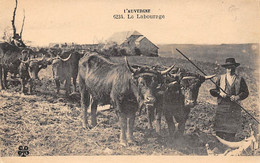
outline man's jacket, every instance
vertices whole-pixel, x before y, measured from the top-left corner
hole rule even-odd
[[[225,100],[228,100],[230,96],[235,95],[235,96],[239,96],[239,100],[243,100],[248,97],[249,93],[247,85],[243,77],[241,77],[238,75],[237,74],[235,75],[236,77],[232,85],[229,85],[226,78],[226,74],[219,76],[216,81],[217,86],[216,87],[215,89],[210,90],[211,95],[215,97],[217,97],[217,102],[220,103],[223,99],[220,95],[221,90],[220,90],[219,86],[220,87],[227,93],[227,98],[226,96]]]

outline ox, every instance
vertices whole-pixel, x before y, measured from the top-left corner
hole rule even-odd
[[[23,53],[21,61],[19,68],[19,72],[21,84],[21,92],[25,93],[25,85],[28,81],[29,83],[29,88],[28,93],[31,94],[32,94],[33,88],[35,86],[34,81],[38,79],[39,79],[38,74],[41,69],[46,68],[47,68],[48,62],[45,58],[46,57],[38,58],[34,58],[32,59],[28,53],[25,53],[25,55],[23,50],[22,54]]]
[[[60,82],[64,82],[65,80],[65,87],[66,95],[69,95],[70,91],[71,81],[71,77],[73,80],[73,92],[76,92],[76,81],[78,73],[78,69],[79,59],[81,58],[81,54],[73,50],[72,50],[65,52],[59,49],[53,50],[55,49],[51,49],[50,52],[52,56],[57,56],[53,58],[52,57],[50,61],[49,59],[49,64],[53,64],[52,65],[53,78],[56,84],[57,90],[57,94],[59,94],[60,90]]]
[[[37,75],[41,68],[44,68],[43,64],[44,64],[42,60],[41,61],[39,60],[35,61],[30,60],[30,56],[35,53],[32,50],[25,47],[18,47],[12,44],[6,43],[8,42],[4,42],[0,44],[0,81],[1,89],[8,89],[8,85],[6,80],[8,72],[15,75],[16,77],[16,74],[19,74],[21,79],[22,87],[21,91],[24,93],[24,85],[31,77],[27,74],[29,73],[27,70]]]
[[[6,80],[8,72],[15,75],[16,77],[16,74],[19,74],[21,81],[22,86],[21,88],[21,92],[25,93],[24,89],[25,85],[25,84],[28,80],[30,84],[30,88],[34,87],[33,86],[33,83],[31,79],[35,79],[38,78],[38,73],[40,69],[44,68],[48,65],[47,64],[44,59],[31,59],[31,55],[34,55],[34,52],[32,50],[25,47],[20,48],[12,44],[10,44],[6,42],[0,44],[0,81],[1,89],[8,89],[8,85]],[[29,89],[29,93],[31,93],[31,89]]]
[[[159,133],[161,132],[161,115],[163,111],[168,127],[169,135],[174,136],[175,126],[173,119],[174,117],[178,124],[178,136],[183,135],[185,127],[185,124],[188,118],[191,108],[197,104],[197,99],[200,87],[202,83],[206,80],[213,78],[215,75],[208,76],[204,76],[197,74],[192,73],[188,73],[178,68],[175,73],[168,74],[167,76],[164,76],[164,83],[162,84],[161,91],[158,92],[157,97],[157,102],[155,106],[156,110],[156,132]],[[149,128],[152,129],[153,112],[148,115]]]
[[[136,69],[129,65],[129,64],[125,57],[126,64],[116,64],[101,56],[97,53],[94,52],[84,56],[79,63],[79,83],[81,98],[81,106],[84,111],[84,119],[83,124],[88,127],[87,109],[91,107],[91,125],[95,126],[97,122],[96,118],[97,104],[112,104],[113,108],[115,108],[118,116],[121,130],[120,137],[120,144],[127,145],[126,136],[130,144],[134,142],[133,133],[135,114],[137,110],[143,107],[150,107],[154,105],[155,101],[154,95],[157,87],[161,80],[162,74],[164,74],[171,70],[171,68],[162,72],[143,67]]]
[[[19,73],[18,68],[21,62],[20,60],[21,56],[21,49],[14,45],[10,44],[6,42],[2,42],[4,43],[0,43],[0,81],[1,89],[8,89],[7,80],[6,80],[8,72],[12,73],[13,74],[17,74]]]

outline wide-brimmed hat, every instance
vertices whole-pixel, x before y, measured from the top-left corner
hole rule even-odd
[[[241,64],[239,62],[238,64],[235,60],[235,58],[227,58],[225,64],[220,65],[223,67],[226,67],[233,66],[233,65],[237,67]]]
[[[21,38],[19,34],[16,33],[12,38],[14,39],[18,39]]]

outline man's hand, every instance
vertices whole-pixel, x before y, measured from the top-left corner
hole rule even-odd
[[[223,98],[226,98],[227,94],[221,91],[219,95]]]
[[[238,101],[239,100],[239,96],[232,95],[230,98],[231,101]]]

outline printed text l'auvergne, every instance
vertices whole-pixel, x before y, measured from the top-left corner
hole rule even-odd
[[[119,14],[114,14],[113,17],[115,19],[156,19],[160,20],[165,19],[165,15],[163,14],[155,14],[151,12],[151,9],[129,9],[125,8],[124,10],[123,8],[123,13]]]

